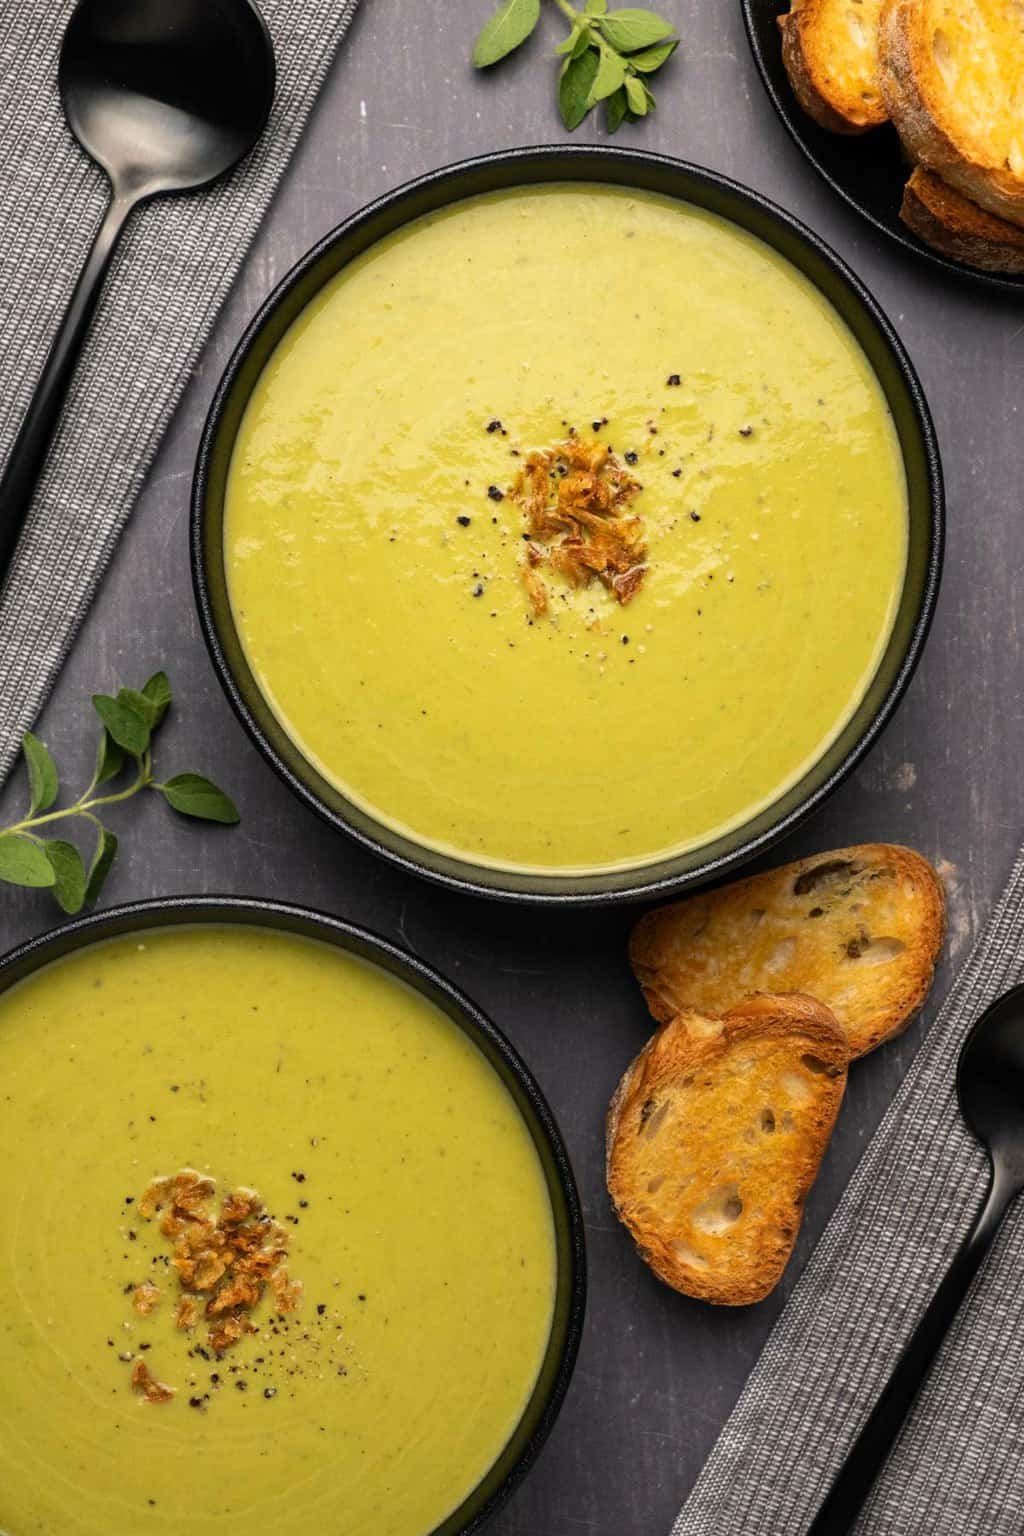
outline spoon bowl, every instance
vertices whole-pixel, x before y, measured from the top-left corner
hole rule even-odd
[[[957,1090],[962,1116],[979,1141],[990,1150],[994,1164],[1012,1184],[1024,1185],[1024,986],[1018,986],[995,1001],[974,1026],[961,1051],[957,1075]]]
[[[68,25],[61,53],[59,83],[66,118],[79,142],[107,173],[117,193],[134,191],[137,197],[198,188],[229,170],[252,147],[267,121],[274,96],[274,56],[264,21],[248,0],[100,0],[98,0],[81,0]]]
[[[253,0],[80,0],[66,30],[60,57],[59,86],[67,122],[83,148],[106,171],[113,195],[46,361],[0,480],[0,585],[14,551],[113,251],[135,206],[157,194],[195,190],[226,173],[252,149],[267,123],[274,97],[275,63],[271,38]]]

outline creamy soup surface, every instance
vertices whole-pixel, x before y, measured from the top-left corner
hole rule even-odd
[[[430,1003],[379,970],[318,943],[261,929],[222,927],[157,932],[97,945],[42,971],[0,997],[0,1529],[4,1536],[225,1536],[277,1531],[284,1536],[424,1536],[475,1486],[506,1444],[533,1388],[550,1332],[555,1276],[553,1224],[544,1176],[525,1122],[493,1070],[466,1037]],[[278,1317],[268,1294],[251,1315],[258,1330],[216,1357],[201,1326],[186,1334],[174,1325],[180,1288],[158,1220],[143,1220],[139,1201],[151,1179],[188,1167],[211,1175],[221,1196],[238,1184],[255,1188],[290,1236],[288,1271],[303,1287],[296,1310]],[[146,1402],[129,1385],[138,1360],[176,1394],[167,1402]],[[161,1298],[148,1316],[134,1309],[134,1286],[155,1282]]]
[[[425,844],[496,866],[564,872],[636,865],[709,840],[773,801],[816,761],[862,699],[889,635],[904,576],[907,535],[905,479],[895,431],[876,377],[841,319],[806,280],[771,250],[734,226],[686,205],[605,187],[562,186],[518,191],[465,202],[393,234],[340,273],[309,306],[279,344],[253,394],[236,444],[227,491],[225,551],[234,617],[257,682],[285,730],[326,779],[382,821]],[[647,568],[641,590],[623,606],[601,584],[550,583],[550,610],[538,617],[523,587],[523,510],[510,491],[528,454],[561,444],[571,433],[609,443],[640,479]]]

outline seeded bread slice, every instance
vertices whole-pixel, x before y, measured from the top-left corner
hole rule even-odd
[[[944,933],[945,907],[943,887],[931,865],[913,850],[885,844],[855,846],[823,854],[649,912],[634,926],[630,946],[631,963],[655,1019],[665,1022],[687,1007],[718,1014],[751,993],[800,991],[817,998],[830,1010],[846,1033],[851,1057],[863,1055],[903,1029],[927,996]]]
[[[1009,222],[1024,226],[1024,12],[1018,0],[885,0],[879,31],[880,80],[885,103],[911,159],[937,175],[971,201]]]
[[[1024,276],[1024,228],[999,218],[974,204],[946,184],[935,174],[917,167],[905,187],[900,218],[924,242],[948,257],[986,271]]]
[[[793,0],[791,12],[779,17],[783,59],[791,84],[802,109],[824,128],[841,134],[859,134],[885,121],[888,114],[882,95],[878,74],[878,29],[882,0]]]
[[[654,1036],[624,1075],[610,1107],[607,1131],[607,1183],[615,1210],[636,1241],[641,1256],[664,1282],[689,1296],[724,1305],[743,1305],[764,1299],[778,1282],[793,1249],[805,1200],[824,1154],[846,1085],[847,1053],[844,1034],[826,1008],[811,998],[794,995],[752,997],[718,1018],[693,1011],[678,1015]]]

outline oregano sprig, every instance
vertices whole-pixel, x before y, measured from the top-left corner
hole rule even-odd
[[[60,791],[59,773],[49,749],[31,731],[23,737],[22,746],[29,787],[28,808],[25,817],[0,831],[0,881],[24,887],[49,888],[63,910],[72,915],[97,899],[119,849],[116,835],[105,826],[99,814],[147,789],[159,793],[176,812],[193,818],[229,825],[239,822],[239,814],[232,800],[206,777],[184,772],[161,782],[154,777],[153,739],[173,700],[167,674],[156,672],[140,690],[123,688],[115,695],[95,694],[91,703],[102,724],[93,775],[88,785],[72,804],[54,810]],[[74,843],[48,835],[61,821],[81,819],[93,829],[94,843],[88,865]],[[130,772],[132,776],[118,789],[114,784]]]
[[[608,131],[614,134],[624,121],[643,119],[656,104],[648,80],[674,53],[678,45],[672,24],[649,9],[632,7],[609,10],[607,0],[586,0],[581,10],[567,0],[553,0],[570,25],[570,33],[555,51],[562,57],[557,93],[563,123],[571,131],[578,127],[593,108],[604,101]],[[477,68],[489,68],[526,42],[538,24],[542,0],[504,0],[477,37],[472,60]]]

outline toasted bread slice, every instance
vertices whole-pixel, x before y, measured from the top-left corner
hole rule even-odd
[[[931,865],[913,850],[879,843],[825,853],[650,912],[640,919],[631,936],[630,959],[653,1015],[663,1022],[687,1007],[718,1014],[751,993],[801,991],[820,999],[845,1030],[851,1057],[861,1056],[900,1031],[922,1004],[930,986],[946,923],[943,887]]]
[[[981,207],[1010,222],[1024,226],[1024,12],[1018,0],[885,0],[879,32],[880,79],[886,106],[911,158]]]
[[[859,134],[883,122],[888,115],[881,91],[878,69],[878,30],[882,0],[794,0],[789,14],[780,16],[783,59],[792,87],[802,108],[823,127],[836,133]]]
[[[763,1299],[774,1288],[788,1261],[799,1227],[803,1202],[815,1177],[846,1087],[847,1050],[842,1031],[827,1009],[810,997],[792,995],[752,997],[719,1018],[692,1011],[679,1015],[655,1035],[624,1075],[608,1116],[607,1182],[615,1210],[634,1237],[642,1257],[665,1283],[691,1296],[724,1305],[742,1305]]]
[[[976,205],[948,186],[935,174],[917,166],[905,188],[900,215],[902,220],[921,240],[948,257],[986,271],[1024,276],[1024,228],[999,218]]]

